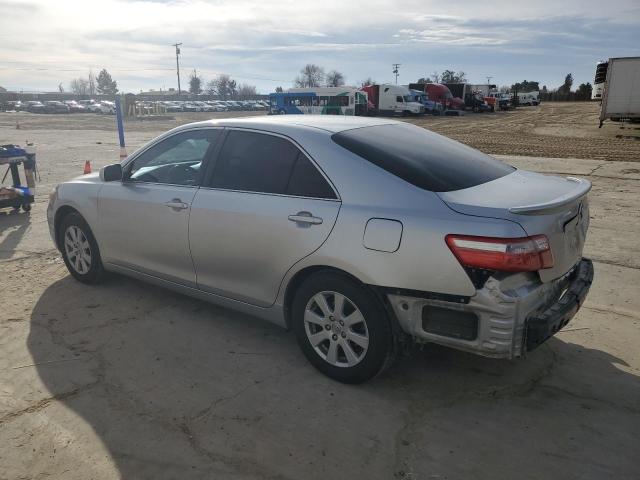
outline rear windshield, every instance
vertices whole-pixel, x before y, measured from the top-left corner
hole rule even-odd
[[[513,167],[469,147],[419,127],[409,124],[391,124],[346,130],[332,135],[333,141],[355,154],[400,178],[418,187],[435,192],[444,192],[464,189],[485,183],[504,176],[514,171]]]

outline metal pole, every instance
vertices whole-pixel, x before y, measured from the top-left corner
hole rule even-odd
[[[179,67],[179,58],[180,50],[179,46],[183,44],[181,43],[177,43],[172,45],[176,48],[176,66],[177,70],[178,90],[178,95],[181,95],[180,74]]]
[[[398,75],[399,77],[399,72],[398,67],[402,64],[392,64],[393,66],[393,72],[395,75],[395,83],[397,86]]]
[[[127,154],[125,146],[125,142],[123,124],[122,115],[121,100],[119,95],[116,95],[115,99],[115,103],[116,117],[119,139],[120,147],[120,159],[122,160],[127,157]]]

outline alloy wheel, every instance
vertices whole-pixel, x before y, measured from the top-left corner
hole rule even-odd
[[[369,333],[366,320],[354,302],[340,293],[331,291],[323,291],[314,295],[307,304],[304,314],[304,322],[307,338],[315,351],[321,358],[331,365],[339,367],[353,367],[363,360],[367,352],[369,344]]]
[[[91,247],[87,238],[83,231],[77,226],[71,225],[65,230],[64,241],[64,247],[69,263],[78,274],[84,275],[89,272],[91,267],[92,257]]]

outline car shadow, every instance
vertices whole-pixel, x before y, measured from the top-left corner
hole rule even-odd
[[[619,442],[628,441],[626,452],[630,451],[637,422],[638,377],[619,368],[626,363],[608,353],[555,338],[521,361],[495,361],[435,346],[401,357],[389,371],[365,385],[351,386],[336,383],[316,372],[299,352],[293,335],[272,324],[113,274],[102,286],[84,286],[68,276],[48,286],[32,309],[28,347],[39,376],[52,396],[81,417],[105,446],[121,478],[395,478],[429,460],[429,471],[460,478],[500,471],[499,478],[533,478],[522,472],[552,476],[562,458],[542,456],[546,448],[564,456],[569,434],[581,444],[584,454],[571,450],[574,472],[586,478],[602,473],[593,463],[619,462],[624,451],[615,452]],[[603,454],[602,446],[613,428],[617,432]],[[64,427],[71,437],[79,427],[72,422]],[[634,408],[635,422],[627,421]]]
[[[31,224],[31,218],[30,213],[13,210],[0,210],[0,260],[7,259],[12,257],[21,240]],[[12,229],[6,235],[3,233],[10,229]]]

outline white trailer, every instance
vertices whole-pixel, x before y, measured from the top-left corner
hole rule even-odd
[[[624,58],[613,58],[609,59],[606,77],[603,90],[601,107],[599,119],[601,128],[605,119],[618,120],[627,119],[635,122],[640,121],[640,57],[626,57]]]

